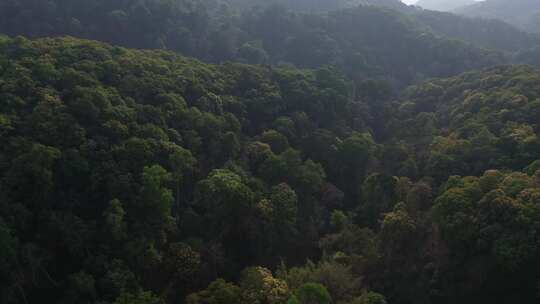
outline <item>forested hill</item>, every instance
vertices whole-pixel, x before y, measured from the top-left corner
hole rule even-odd
[[[524,51],[536,47],[540,45],[540,36],[525,32],[509,24],[497,19],[486,19],[466,17],[451,13],[422,10],[409,10],[408,13],[419,23],[424,25],[434,33],[446,38],[462,40],[474,45],[481,46],[485,48],[507,52],[513,52]],[[540,67],[540,60],[534,64]],[[519,63],[525,63],[520,60],[514,60]]]
[[[479,72],[470,72],[453,78],[433,80],[420,85],[408,88],[406,95],[395,107],[399,109],[394,113],[395,117],[387,133],[394,137],[394,142],[402,142],[414,149],[422,151],[417,160],[426,171],[420,174],[434,177],[439,176],[439,181],[444,181],[450,175],[478,175],[490,168],[510,168],[514,170],[524,167],[538,158],[540,151],[539,139],[540,121],[540,78],[537,70],[526,66],[498,67]]]
[[[529,32],[540,33],[540,2],[536,0],[514,0],[510,1],[504,0],[486,0],[456,9],[456,13],[462,14],[467,16],[497,19],[503,20],[520,28]]]
[[[322,0],[222,0],[221,3],[237,8],[243,9],[257,7],[280,6],[297,11],[312,12],[322,12],[354,7],[360,5],[367,5],[384,6],[394,8],[402,8],[407,6],[399,0],[334,0],[330,1]]]
[[[230,61],[258,64],[289,65],[305,68],[315,68],[327,65],[335,65],[353,79],[377,78],[387,80],[399,87],[410,84],[425,78],[450,76],[472,69],[508,62],[508,58],[496,51],[490,51],[471,45],[471,40],[496,42],[480,43],[481,47],[504,46],[500,50],[514,50],[531,47],[532,43],[520,33],[506,29],[493,32],[484,32],[489,26],[479,27],[478,31],[485,34],[469,35],[470,29],[454,29],[453,25],[460,23],[453,20],[445,21],[440,33],[430,30],[430,21],[418,22],[414,15],[406,15],[388,8],[366,5],[340,10],[321,13],[313,12],[295,12],[279,6],[262,7],[238,11],[239,7],[208,1],[177,0],[173,1],[150,0],[142,1],[82,1],[38,1],[20,0],[14,1],[0,1],[0,32],[11,36],[42,37],[67,35],[104,41],[117,45],[136,48],[173,50],[185,55],[216,63]],[[455,38],[469,41],[469,43],[459,42]]]
[[[402,99],[394,101],[384,83],[371,80],[354,85],[334,69],[303,70],[236,64],[210,65],[166,51],[138,51],[73,38],[33,39],[0,37],[0,303],[199,304],[306,304],[531,303],[538,301],[540,246],[540,141],[540,72],[529,67],[500,67],[429,82],[410,88]]]

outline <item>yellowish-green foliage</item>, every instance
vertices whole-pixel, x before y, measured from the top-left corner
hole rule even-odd
[[[284,303],[286,299],[288,299],[290,292],[286,282],[273,276],[270,270],[262,267],[251,267],[253,268],[248,268],[243,271],[240,286],[242,289],[242,295],[244,303],[265,304],[275,304]]]

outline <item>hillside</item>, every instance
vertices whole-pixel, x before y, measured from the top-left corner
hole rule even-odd
[[[305,70],[236,64],[211,65],[167,51],[132,50],[77,38],[27,39],[0,37],[0,243],[0,303],[202,304],[249,303],[351,304],[366,303],[532,303],[538,300],[540,244],[536,231],[540,224],[540,120],[540,72],[529,67],[499,67],[431,81],[412,87],[396,101],[384,82],[369,80],[354,85],[333,68]]]
[[[304,68],[315,68],[332,64],[354,79],[374,78],[387,80],[399,88],[425,78],[450,76],[473,69],[509,62],[501,53],[454,40],[454,36],[437,35],[410,16],[385,8],[368,5],[342,10],[321,13],[295,12],[282,7],[261,7],[239,12],[230,6],[221,6],[211,1],[192,2],[188,0],[166,1],[150,0],[142,1],[71,1],[67,3],[56,0],[47,2],[24,1],[0,1],[0,32],[12,36],[43,37],[68,35],[102,41],[125,47],[173,50],[205,61],[217,63],[229,61],[257,64],[288,65]],[[514,46],[519,49],[524,44],[529,48],[530,44],[518,34],[501,37],[513,37],[496,44]],[[497,39],[497,34],[488,39]]]
[[[536,85],[540,80],[538,71],[525,65],[514,67],[498,67],[479,72],[471,72],[452,78],[429,81],[421,85],[408,88],[405,98],[399,104],[399,110],[395,112],[395,123],[389,132],[396,142],[404,140],[420,151],[421,167],[428,170],[420,175],[435,176],[438,172],[442,175],[439,180],[445,180],[448,175],[478,175],[490,168],[506,168],[517,170],[537,159],[540,149],[538,134],[539,130],[540,91]]]
[[[513,53],[533,48],[540,45],[540,36],[525,32],[511,25],[500,20],[492,19],[482,19],[457,15],[453,13],[431,11],[425,10],[415,10],[410,13],[417,22],[424,25],[435,34],[451,39],[458,39],[472,44],[490,49]],[[518,63],[526,63],[526,61],[518,61]]]
[[[498,19],[514,25],[529,32],[540,33],[540,2],[535,0],[514,0],[510,1],[502,0],[488,0],[457,9],[456,12],[465,16]]]
[[[489,0],[471,5],[470,1],[419,0],[423,8],[389,0],[0,0],[0,304],[484,304],[540,303],[540,55],[539,6],[536,0]]]

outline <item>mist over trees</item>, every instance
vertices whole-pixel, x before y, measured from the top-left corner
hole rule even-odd
[[[0,0],[0,303],[165,304],[374,304],[537,303],[540,299],[540,41],[536,35],[499,20],[472,18],[408,6],[396,0],[321,1],[165,0],[52,0],[48,1]]]
[[[472,17],[479,17],[484,18],[499,19],[509,23],[525,31],[536,33],[540,33],[540,2],[533,0],[515,0],[511,1],[499,0],[490,0],[472,4],[472,5],[463,7],[456,10],[457,13]]]

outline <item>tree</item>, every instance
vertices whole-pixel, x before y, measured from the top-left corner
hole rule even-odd
[[[383,255],[388,258],[388,262],[397,257],[406,257],[414,243],[417,230],[417,225],[413,218],[409,215],[404,204],[400,202],[395,208],[393,212],[385,214],[382,222],[380,236]]]
[[[340,170],[340,183],[337,185],[347,193],[346,199],[349,205],[355,205],[358,201],[360,194],[358,188],[366,174],[370,160],[372,156],[372,151],[374,147],[374,142],[369,134],[359,134],[357,133],[342,141],[338,147],[338,155]]]
[[[205,230],[201,232],[207,239],[220,241],[228,252],[231,260],[241,261],[242,264],[253,258],[255,240],[259,231],[260,227],[255,225],[255,195],[251,189],[245,184],[240,176],[227,169],[216,169],[210,173],[208,177],[197,184],[195,196],[195,206],[202,211]],[[232,262],[227,266],[234,267],[242,267]]]
[[[381,174],[373,174],[366,178],[362,186],[362,205],[360,205],[360,217],[362,217],[364,222],[368,224],[372,228],[376,226],[382,214],[391,210],[397,202],[399,198],[397,190],[398,180],[397,178]]]
[[[183,294],[190,289],[190,287],[195,285],[194,278],[196,278],[200,270],[201,258],[199,253],[195,251],[188,245],[184,243],[171,243],[163,256],[162,262],[160,266],[160,273],[155,276],[162,275],[164,279],[164,286],[160,286],[162,288],[161,296],[167,296],[171,300],[171,293],[179,294]]]
[[[5,178],[6,178],[5,185],[8,197],[13,201],[29,204],[39,204],[45,207],[54,186],[54,165],[56,160],[60,158],[61,153],[57,148],[45,146],[37,143],[31,146],[30,150],[13,159],[11,167]]]
[[[287,304],[301,304],[301,303],[295,295],[293,295],[288,299]]]
[[[186,302],[188,304],[235,304],[242,303],[241,291],[240,287],[237,286],[222,279],[218,279],[210,284],[206,289],[190,295],[187,297]]]
[[[273,215],[273,220],[280,226],[288,226],[290,227],[296,225],[296,220],[298,209],[298,199],[296,193],[287,184],[283,183],[273,187],[271,192],[270,201],[272,205]]]
[[[287,149],[289,148],[289,143],[287,137],[277,131],[273,130],[269,130],[264,132],[261,136],[261,142],[268,144],[272,149],[273,153],[279,154],[283,152]]]
[[[332,300],[329,293],[323,285],[316,283],[306,283],[298,289],[295,293],[295,295],[299,302],[303,304],[331,304]]]
[[[525,170],[526,173],[531,176],[535,174],[539,169],[540,171],[540,160],[536,160],[528,166]]]
[[[110,200],[108,208],[104,211],[103,216],[107,232],[109,233],[113,239],[117,241],[121,240],[125,237],[127,232],[127,228],[125,220],[126,213],[121,202],[117,199],[115,199],[111,201]]]
[[[433,211],[435,216],[434,219],[437,224],[440,225],[442,232],[451,243],[457,244],[463,242],[470,241],[474,239],[478,229],[476,224],[477,222],[473,208],[473,203],[466,193],[461,189],[452,188],[446,191],[436,199]]]
[[[200,266],[200,254],[192,249],[189,245],[182,243],[173,243],[170,244],[163,261],[163,265],[166,271],[172,273],[172,279],[186,284],[196,275]]]
[[[185,181],[186,177],[191,175],[195,169],[195,167],[197,160],[192,155],[190,151],[178,146],[173,146],[173,150],[169,155],[169,162],[173,173],[173,177],[176,183],[175,196],[175,204],[177,209],[181,208],[180,207],[181,197],[181,191],[182,185]]]
[[[364,293],[353,301],[352,304],[386,304],[387,302],[384,296],[380,294],[375,292],[370,291]]]
[[[149,167],[144,167],[142,175],[142,186],[139,195],[139,199],[136,210],[136,227],[138,227],[138,231],[144,235],[148,235],[154,238],[162,239],[164,233],[171,228],[171,225],[174,220],[171,215],[171,209],[174,199],[171,191],[164,186],[171,180],[171,174],[162,167],[158,165],[154,165]]]
[[[285,302],[289,295],[289,291],[287,283],[277,278],[274,278],[270,270],[260,267],[253,267],[243,270],[240,285],[242,289],[242,295],[244,303],[265,304],[277,304]]]

